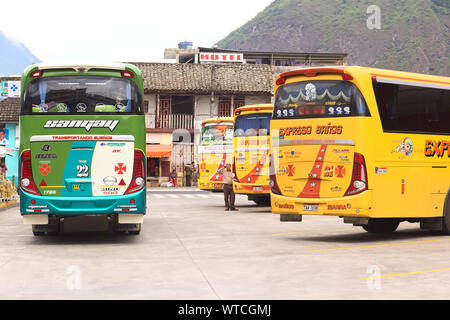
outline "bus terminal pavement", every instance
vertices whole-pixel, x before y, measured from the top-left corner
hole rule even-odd
[[[223,194],[218,192],[206,192],[193,188],[149,188],[147,193],[148,209],[140,235],[119,235],[107,232],[79,230],[52,236],[33,236],[30,226],[23,225],[17,205],[0,210],[0,299],[184,299],[188,300],[221,299],[409,299],[448,299],[450,293],[450,236],[437,236],[420,229],[418,224],[402,223],[396,233],[389,235],[368,234],[360,227],[345,224],[337,217],[304,216],[302,222],[280,222],[278,216],[271,213],[270,207],[257,206],[239,194],[236,199],[237,212],[224,211]]]

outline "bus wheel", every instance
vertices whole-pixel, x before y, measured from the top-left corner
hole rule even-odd
[[[45,234],[45,232],[43,232],[33,231],[33,235],[36,236],[44,236]]]
[[[431,232],[434,234],[450,235],[450,192],[448,192],[444,203],[443,214],[441,225],[441,230],[435,230]]]
[[[368,224],[366,225],[362,225],[363,229],[370,233],[384,234],[393,233],[398,227],[400,222],[398,220],[394,219],[369,219]]]

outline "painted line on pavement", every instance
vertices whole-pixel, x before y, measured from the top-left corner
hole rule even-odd
[[[392,274],[387,275],[375,276],[363,278],[360,279],[364,280],[375,279],[386,278],[390,277],[403,276],[417,274],[431,273],[435,272],[450,271],[450,268],[443,268],[441,269],[424,270],[418,271],[408,272]]]

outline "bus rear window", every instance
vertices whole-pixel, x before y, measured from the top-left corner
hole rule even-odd
[[[264,136],[269,135],[270,127],[271,114],[260,113],[262,114],[250,114],[238,116],[235,121],[235,127],[234,136],[238,137],[253,136]]]
[[[338,117],[361,116],[371,116],[361,92],[352,82],[342,81],[305,81],[303,82],[293,83],[284,85],[277,89],[273,114],[273,119],[306,118]]]
[[[141,100],[137,86],[132,81],[128,79],[109,77],[87,76],[64,76],[60,77],[54,77],[42,78],[32,81],[25,90],[22,109],[22,114],[50,114],[54,113],[63,114],[86,114],[109,113],[140,113],[140,108]]]

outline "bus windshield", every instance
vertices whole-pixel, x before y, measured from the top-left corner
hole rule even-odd
[[[207,124],[202,127],[201,136],[201,145],[214,145],[233,144],[233,124]]]
[[[338,117],[359,116],[370,116],[366,103],[359,89],[353,83],[346,81],[337,81],[333,80],[325,81],[306,81],[288,84],[282,86],[277,90],[273,114],[273,119],[306,118]]]
[[[238,116],[235,121],[235,127],[234,136],[238,137],[253,136],[265,136],[269,135],[270,127],[271,114],[265,113],[259,114],[250,114]]]
[[[141,101],[138,88],[131,80],[122,78],[91,76],[63,76],[59,77],[42,78],[33,81],[28,85],[24,95],[22,110],[22,114],[50,114],[54,113],[81,114],[110,113],[139,113]]]

